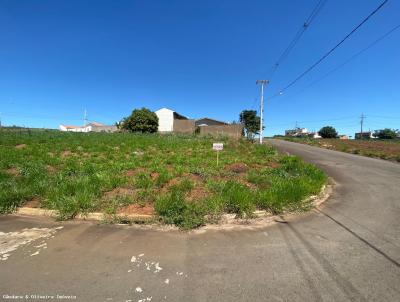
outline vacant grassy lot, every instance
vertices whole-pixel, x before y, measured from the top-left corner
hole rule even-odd
[[[65,133],[54,131],[4,131],[0,131],[0,212],[7,213],[24,204],[33,207],[41,207],[58,210],[60,219],[69,219],[80,213],[99,211],[109,214],[154,214],[157,219],[164,223],[177,225],[183,228],[192,228],[208,222],[216,222],[222,213],[234,213],[242,217],[250,217],[255,209],[264,209],[274,213],[280,213],[285,210],[295,210],[307,208],[309,204],[303,200],[308,196],[319,192],[326,180],[323,172],[296,157],[279,155],[271,146],[252,144],[246,141],[221,140],[226,146],[220,154],[219,167],[216,163],[216,153],[211,148],[216,139],[206,138],[150,135],[91,133]]]
[[[400,140],[351,140],[329,139],[320,139],[298,138],[283,138],[286,140],[302,143],[325,148],[349,153],[378,158],[397,161],[400,162]]]

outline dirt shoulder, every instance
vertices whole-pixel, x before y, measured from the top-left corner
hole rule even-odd
[[[396,162],[400,162],[400,140],[352,140],[330,139],[319,139],[297,138],[281,138],[281,139],[293,142],[300,143],[332,150],[344,152],[352,154],[356,154],[369,157],[378,158],[388,160]]]

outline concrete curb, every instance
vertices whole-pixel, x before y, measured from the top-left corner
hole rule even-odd
[[[258,229],[277,222],[281,221],[283,215],[296,216],[296,213],[285,213],[281,215],[274,215],[264,210],[261,210],[253,212],[255,218],[251,219],[237,219],[235,214],[222,214],[220,223],[206,225],[190,232],[195,233],[202,233],[208,230],[229,230],[252,229]],[[142,222],[144,223],[154,221],[155,216],[151,215],[110,215],[102,213],[94,212],[93,213],[79,214],[74,218],[76,219],[92,221],[107,221],[116,222],[121,221]],[[329,177],[329,183],[323,187],[318,195],[308,197],[308,199],[311,203],[313,208],[317,208],[329,198],[332,193],[335,182]],[[55,218],[58,213],[56,210],[51,210],[36,208],[21,207],[14,213],[18,215],[51,217]],[[177,228],[173,226],[167,227],[156,224],[146,225],[152,229],[169,230],[177,230]]]
[[[191,230],[190,233],[195,234],[201,234],[211,230],[216,231],[222,230],[226,231],[255,230],[259,230],[273,224],[286,222],[286,218],[294,218],[299,216],[299,213],[284,213],[280,215],[273,215],[265,211],[256,211],[254,213],[256,217],[252,219],[239,219],[235,218],[236,214],[226,214],[222,215],[220,223],[214,224],[209,224],[201,227],[197,229]],[[333,192],[333,188],[336,184],[333,179],[329,178],[329,183],[322,188],[319,194],[314,196],[310,196],[306,201],[311,201],[312,206],[311,210],[317,208],[329,198]],[[303,212],[306,214],[311,212]]]
[[[74,219],[90,220],[97,221],[103,221],[109,218],[116,218],[121,220],[128,219],[138,221],[146,221],[154,219],[154,216],[150,215],[108,215],[103,213],[95,212],[84,214],[78,214]],[[17,209],[16,214],[19,215],[37,216],[52,217],[56,217],[58,213],[56,210],[52,210],[36,208],[22,207]]]

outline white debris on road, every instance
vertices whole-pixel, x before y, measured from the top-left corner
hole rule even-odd
[[[151,261],[144,261],[148,259],[142,254],[131,256],[130,262],[134,265],[141,268],[139,269],[135,269],[135,273],[144,273],[147,271],[153,272],[154,274],[158,274],[158,278],[160,278],[160,283],[162,282],[167,285],[171,284],[170,283],[170,278],[163,279],[167,277],[166,272],[160,273],[163,269],[159,262]],[[142,297],[141,299],[137,300],[137,302],[148,302],[152,300],[152,296],[143,298],[144,294],[140,294],[144,291],[140,287],[136,287],[135,291],[138,295]],[[176,279],[183,279],[178,277],[183,277],[187,278],[188,275],[178,271],[176,273],[177,277],[172,277],[174,284]],[[147,288],[146,292],[147,293],[151,290]],[[129,268],[128,273],[133,270]],[[164,296],[164,300],[168,297]],[[157,300],[157,296],[155,299]]]
[[[159,262],[149,261],[144,262],[147,271],[152,271],[152,269],[154,273],[158,273],[163,269],[160,265]],[[137,256],[133,255],[131,258],[131,263],[135,263],[137,267],[140,267],[143,262],[143,258],[144,254],[140,254]]]
[[[36,252],[30,255],[31,256],[35,256],[39,254],[39,251],[36,251]]]
[[[35,246],[37,248],[46,248],[47,243],[45,243]]]
[[[0,259],[4,261],[8,259],[10,255],[10,253],[16,250],[22,246],[30,243],[41,238],[47,239],[52,238],[57,231],[63,228],[61,225],[60,227],[50,228],[26,228],[21,231],[17,232],[0,232]],[[43,240],[41,244],[35,247],[37,248],[47,248],[47,245]],[[39,252],[31,254],[36,256]]]
[[[157,273],[161,271],[162,269],[162,267],[160,267],[158,261],[155,265],[155,269],[154,273]]]

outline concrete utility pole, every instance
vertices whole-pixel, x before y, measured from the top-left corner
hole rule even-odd
[[[259,84],[261,84],[261,92],[260,111],[260,134],[259,143],[262,144],[263,142],[263,122],[264,104],[264,85],[268,84],[270,82],[267,80],[257,80],[256,82],[257,86]]]
[[[87,111],[85,108],[84,113],[84,127],[88,126],[87,125]]]
[[[362,114],[360,118],[361,118],[360,124],[361,126],[361,132],[360,130],[361,135],[361,139],[362,137],[363,129],[363,125],[365,117],[363,113]]]

